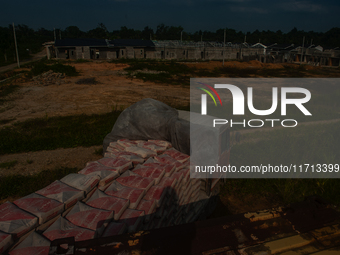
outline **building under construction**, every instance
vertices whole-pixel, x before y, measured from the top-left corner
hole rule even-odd
[[[153,59],[176,60],[242,60],[246,61],[253,60],[257,60],[264,63],[289,63],[296,62],[320,66],[340,66],[340,48],[326,49],[319,45],[312,45],[305,47],[292,44],[276,44],[266,45],[259,43],[254,44],[242,43],[200,42],[168,40],[159,41],[153,40],[123,39],[108,40],[106,39],[64,39],[57,40],[53,43],[46,43],[47,56],[59,59],[97,59],[108,60],[125,58],[132,59]]]

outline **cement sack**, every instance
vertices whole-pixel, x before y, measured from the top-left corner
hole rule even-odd
[[[181,173],[183,173],[183,178],[187,178],[187,181],[189,177],[190,179],[190,169],[186,167],[181,170],[178,171]]]
[[[35,192],[36,193],[45,197],[53,199],[65,204],[65,210],[66,210],[72,206],[78,201],[83,199],[84,197],[84,191],[79,190],[69,186],[58,180],[44,188]]]
[[[44,231],[43,235],[51,241],[57,239],[70,237],[74,237],[76,242],[95,238],[95,231],[89,229],[76,226],[66,219],[62,217],[61,216],[58,220],[53,223],[48,229]]]
[[[184,168],[185,166],[181,163],[168,155],[164,154],[154,157],[156,161],[161,162],[159,163],[174,165],[176,166],[176,171],[178,171]]]
[[[116,181],[114,181],[105,191],[106,194],[112,196],[129,200],[129,208],[131,209],[135,209],[138,205],[140,201],[143,197],[145,194],[145,190],[143,189],[138,189],[127,187],[122,185]]]
[[[19,238],[25,234],[38,225],[38,218],[32,214],[26,212],[19,208],[15,205],[9,202],[0,205],[0,231],[7,233],[12,234],[15,239]]]
[[[138,142],[127,139],[121,139],[117,140],[117,143],[121,146],[125,148],[129,147],[133,147],[137,146],[137,143]]]
[[[190,157],[190,156],[180,152],[177,150],[173,148],[167,150],[163,153],[166,155],[168,155],[178,161],[183,164],[184,163],[188,161]]]
[[[167,193],[167,187],[159,186],[154,186],[149,189],[149,190],[145,195],[143,199],[145,200],[149,200],[157,202],[156,203],[157,207],[160,207],[164,200]]]
[[[122,185],[133,188],[139,189],[143,189],[147,192],[148,189],[152,186],[153,186],[155,181],[153,179],[149,178],[142,177],[137,175],[131,171],[126,171],[125,173],[115,180]]]
[[[68,220],[75,225],[81,227],[90,229],[96,231],[100,236],[109,222],[112,220],[113,216],[113,212],[111,211],[103,210],[94,208],[85,204],[81,202],[78,202],[67,215],[66,218]]]
[[[177,200],[176,199],[177,195],[174,191],[170,197],[167,197],[166,201],[165,201],[167,206],[169,207],[170,206],[173,204],[176,204]]]
[[[137,143],[138,147],[139,147],[153,151],[158,154],[160,154],[164,152],[167,148],[166,146],[160,146],[152,142],[146,141],[141,141]]]
[[[55,217],[60,214],[64,211],[64,204],[60,202],[53,199],[47,198],[37,194],[33,193],[29,195],[17,200],[13,202],[16,205],[20,208],[38,217],[39,219],[39,224],[41,224]]]
[[[165,200],[159,208],[157,208],[155,216],[157,218],[161,218],[168,215],[167,214],[166,208],[167,206]]]
[[[123,151],[121,152],[108,152],[104,154],[104,157],[114,158],[119,157],[123,158],[128,161],[132,162],[134,166],[135,165],[140,164],[144,162],[144,159],[136,154],[134,153]]]
[[[118,235],[124,234],[127,230],[127,225],[125,223],[119,222],[110,222],[106,228],[103,234],[102,233],[102,237],[106,237]]]
[[[169,219],[171,219],[174,215],[175,210],[176,212],[176,205],[171,205],[173,206],[168,207],[167,212],[168,210],[167,217]]]
[[[123,158],[118,157],[116,158],[103,158],[96,161],[103,165],[114,169],[120,173],[118,174],[120,174],[131,168],[132,168],[132,162],[128,161]]]
[[[174,190],[177,183],[177,180],[175,178],[167,177],[163,177],[159,184],[156,186],[160,186],[166,188],[168,195],[171,195]]]
[[[156,209],[156,201],[154,200],[148,200],[142,199],[136,209],[136,210],[143,211],[144,211],[144,222],[149,222],[151,219],[152,214],[155,213]]]
[[[139,228],[140,224],[142,224],[143,221],[144,211],[137,210],[127,209],[122,215],[119,220],[119,222],[124,223],[127,225],[129,233],[134,232]]]
[[[89,200],[92,196],[95,191],[99,189],[96,187],[93,189],[88,193],[87,193],[85,197],[82,201],[83,202],[85,202]]]
[[[137,165],[132,172],[133,172],[139,175],[140,176],[149,178],[154,179],[155,183],[153,184],[157,185],[163,177],[165,173],[165,172],[164,168],[157,166],[149,166]]]
[[[196,178],[191,178],[190,181],[191,185],[194,186],[198,183],[202,182],[201,181],[200,179]]]
[[[109,145],[109,147],[117,151],[124,151],[124,148],[126,148],[120,145],[116,142],[111,142]],[[109,151],[108,149],[107,151]]]
[[[110,196],[99,190],[96,190],[94,194],[91,197],[86,203],[88,205],[95,208],[111,211],[113,211],[113,216],[114,220],[118,220],[122,214],[129,206],[129,200],[121,198]]]
[[[166,149],[171,148],[172,148],[172,146],[170,142],[162,140],[148,140],[148,142],[151,142],[161,147],[165,147]]]
[[[5,251],[11,246],[13,242],[12,237],[10,234],[6,233],[0,231],[0,254],[1,254]]]
[[[179,172],[175,172],[177,173],[174,173],[171,177],[176,179],[177,180],[177,184],[175,188],[177,189],[181,187],[183,177],[184,177],[183,173]]]
[[[106,157],[105,154],[108,153],[119,152],[119,150],[110,146],[108,146],[104,155],[104,157]]]
[[[143,164],[143,166],[152,167],[154,167],[162,169],[165,171],[164,177],[170,177],[176,169],[176,166],[174,165],[164,164],[157,161],[153,162],[150,160],[149,160]]]
[[[80,174],[72,173],[62,178],[60,181],[66,184],[79,190],[85,191],[85,194],[89,193],[99,182],[100,181],[100,177],[96,175],[86,175]]]
[[[189,212],[188,214],[184,219],[185,223],[189,223],[192,222],[195,215],[195,212],[193,211]]]
[[[186,154],[190,155],[190,124],[188,121],[178,118],[178,114],[177,110],[159,101],[148,98],[149,99],[144,99],[134,104],[123,111],[120,115],[115,123],[111,132],[105,138],[103,144],[103,151],[105,152],[110,142],[114,142],[120,139],[143,140],[162,140],[171,142],[172,146],[178,150]]]
[[[109,183],[111,182],[119,176],[119,175],[118,171],[112,168],[104,166],[99,163],[95,164],[94,163],[86,166],[85,168],[78,172],[78,174],[91,175],[96,175],[100,177],[100,180],[98,184],[99,187],[104,186]]]
[[[50,243],[51,243],[48,239],[41,235],[36,232],[33,232],[24,240],[14,249],[10,252],[9,251],[9,255],[48,255],[49,253],[50,247]]]
[[[126,146],[125,151],[137,154],[139,156],[145,159],[146,158],[152,157],[157,155],[157,153],[151,150],[139,147],[131,146],[132,147],[127,147]]]
[[[200,191],[197,192],[192,194],[190,198],[190,203],[197,203],[198,202],[199,192]]]

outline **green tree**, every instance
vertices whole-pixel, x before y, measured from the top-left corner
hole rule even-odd
[[[64,38],[84,38],[85,33],[82,31],[76,26],[69,26],[63,31],[62,36]]]

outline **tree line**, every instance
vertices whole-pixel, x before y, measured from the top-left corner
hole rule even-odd
[[[294,28],[290,31],[285,33],[280,30],[276,31],[261,31],[257,30],[245,33],[228,28],[222,28],[215,31],[204,31],[200,30],[192,33],[185,31],[182,26],[167,26],[164,24],[159,24],[155,30],[147,26],[143,30],[139,30],[123,26],[118,30],[109,31],[103,23],[99,23],[96,28],[86,31],[82,31],[76,26],[69,26],[64,29],[49,30],[42,28],[35,30],[23,24],[15,26],[19,54],[22,59],[28,58],[31,54],[40,51],[44,42],[51,41],[62,38],[84,38],[107,39],[122,39],[167,40],[204,41],[214,41],[223,42],[224,38],[224,30],[226,30],[226,41],[234,43],[246,42],[251,44],[259,42],[266,44],[278,43],[279,44],[290,44],[301,45],[305,36],[305,45],[314,44],[332,48],[340,46],[340,28],[336,27],[332,28],[326,32],[318,32],[310,31],[308,32]],[[13,32],[13,27],[10,25],[6,27],[0,27],[0,64],[6,62],[12,62],[15,58],[15,50]]]

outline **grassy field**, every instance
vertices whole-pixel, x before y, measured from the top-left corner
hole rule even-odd
[[[38,119],[34,119],[23,122],[16,123],[11,126],[0,129],[0,154],[14,153],[44,150],[53,150],[59,148],[71,148],[81,146],[87,147],[102,144],[104,138],[111,130],[121,111],[114,111],[104,114],[84,115],[60,117],[47,117]]]
[[[296,78],[320,76],[325,77],[339,77],[339,68],[327,68],[309,69],[304,65],[297,66],[287,65],[283,65],[283,67],[274,69],[269,68],[253,67],[241,68],[229,66],[214,68],[213,70],[197,68],[188,66],[181,62],[176,61],[142,60],[120,59],[111,61],[113,63],[124,63],[129,64],[129,67],[125,68],[131,78],[135,78],[158,83],[177,84],[184,86],[189,86],[189,79],[193,77],[241,77],[245,78],[252,77],[262,77],[267,78],[271,77],[286,78]],[[155,71],[155,73],[150,73],[147,71]]]

